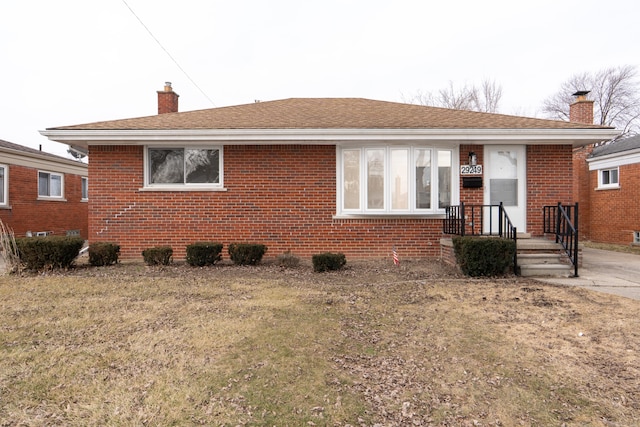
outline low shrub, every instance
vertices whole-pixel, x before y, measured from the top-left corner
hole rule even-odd
[[[143,250],[142,254],[144,261],[147,265],[168,265],[172,262],[173,249],[168,246],[158,246]]]
[[[224,244],[211,242],[196,242],[186,247],[186,260],[189,265],[194,266],[200,266],[213,265],[222,258],[221,252]]]
[[[247,243],[233,243],[229,245],[228,251],[230,258],[235,265],[257,265],[262,259],[267,250],[267,246],[263,244]]]
[[[18,256],[25,269],[34,271],[38,271],[56,269],[66,269],[72,266],[81,249],[84,244],[84,240],[79,237],[53,236],[45,237],[33,237],[16,239],[16,244]]]
[[[276,261],[277,265],[284,268],[293,268],[297,267],[300,263],[300,258],[291,253],[291,251],[288,251],[283,254],[277,256]]]
[[[453,242],[456,260],[462,271],[466,275],[474,277],[489,276],[498,276],[503,275],[507,272],[509,268],[513,268],[513,262],[516,249],[515,241],[509,239],[493,237],[458,236],[453,238]]]
[[[117,263],[120,250],[120,246],[114,243],[108,242],[94,242],[89,245],[88,254],[89,252],[89,264],[92,266],[106,266]]]
[[[327,253],[316,254],[312,256],[312,262],[314,271],[319,272],[338,270],[342,268],[346,263],[346,256],[342,253],[335,253],[325,252]]]

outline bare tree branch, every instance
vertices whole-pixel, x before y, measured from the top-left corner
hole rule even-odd
[[[448,87],[441,89],[435,94],[432,92],[418,92],[417,94],[407,98],[403,97],[403,101],[411,103],[454,109],[497,113],[502,95],[502,88],[493,81],[484,80],[480,88],[473,85],[466,85],[461,88],[456,88],[450,80]]]
[[[625,66],[606,68],[594,74],[587,73],[577,74],[562,83],[559,91],[546,99],[543,103],[543,111],[550,118],[565,120],[569,120],[569,105],[574,101],[572,94],[580,90],[589,90],[591,98],[594,102],[594,120],[596,124],[615,127],[626,131],[637,130],[640,126],[640,87],[637,78],[637,69],[633,66]]]

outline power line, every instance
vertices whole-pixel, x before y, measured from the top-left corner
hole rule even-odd
[[[191,82],[211,104],[215,107],[215,104],[209,97],[200,87],[189,75],[182,67],[177,61],[155,36],[151,31],[144,23],[135,12],[128,4],[125,0],[121,0],[138,21],[145,29],[148,33],[175,64]]]

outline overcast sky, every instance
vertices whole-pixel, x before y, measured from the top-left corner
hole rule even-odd
[[[500,113],[537,116],[544,99],[559,90],[560,84],[574,74],[623,65],[640,66],[640,3],[636,0],[540,0],[527,2],[510,0],[181,0],[3,0],[0,6],[0,139],[63,155],[68,146],[51,142],[37,132],[45,128],[157,114],[157,93],[168,80],[179,95],[180,112],[295,97],[356,97],[401,102],[420,92],[436,91],[452,83],[460,87],[492,80],[503,88]]]

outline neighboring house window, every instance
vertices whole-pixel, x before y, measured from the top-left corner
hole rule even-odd
[[[422,147],[372,147],[346,148],[339,149],[339,207],[338,212],[346,214],[362,214],[431,213],[442,210],[452,202],[453,174],[453,150]]]
[[[198,148],[184,147],[168,148],[164,147],[160,148],[148,147],[146,152],[147,158],[145,176],[145,182],[147,186],[172,187],[219,187],[223,184],[221,178],[222,162],[221,149],[217,147]]]
[[[38,171],[38,196],[42,197],[63,198],[63,175],[58,173]]]
[[[619,171],[617,167],[616,168],[606,169],[602,169],[598,171],[598,188],[619,188]]]
[[[84,200],[88,200],[88,178],[86,177],[81,177],[81,199]]]
[[[8,193],[8,167],[5,165],[0,165],[0,205],[5,206],[8,204],[8,199],[7,201]]]

